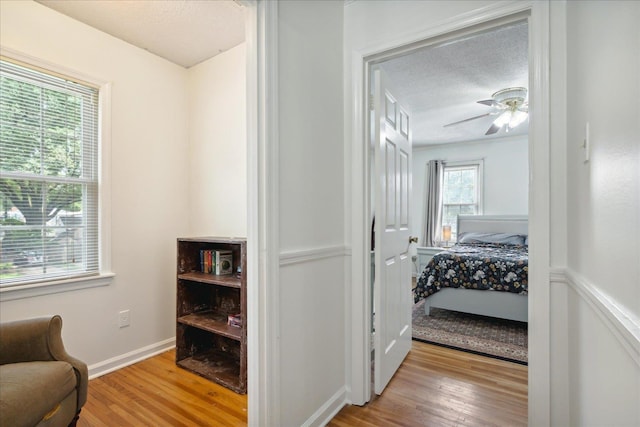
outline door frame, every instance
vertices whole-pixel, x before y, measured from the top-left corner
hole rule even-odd
[[[248,426],[280,425],[279,314],[278,306],[279,284],[278,152],[278,36],[278,1],[239,0],[245,7],[245,24],[247,73],[247,247],[247,362]]]
[[[529,135],[529,280],[530,286],[528,302],[529,326],[528,421],[530,425],[550,425],[550,288],[549,275],[550,265],[550,168],[549,41],[550,19],[548,1],[530,0],[496,4],[458,16],[436,25],[429,25],[417,33],[394,38],[392,43],[382,42],[364,49],[347,52],[345,58],[351,59],[352,71],[351,93],[344,94],[352,103],[351,166],[351,237],[352,247],[351,268],[350,315],[347,319],[347,336],[351,336],[347,366],[351,403],[362,405],[370,399],[371,346],[370,333],[371,328],[370,247],[370,163],[368,139],[368,101],[370,68],[374,64],[415,49],[469,32],[474,32],[513,20],[527,18],[529,28],[529,112],[530,116]]]

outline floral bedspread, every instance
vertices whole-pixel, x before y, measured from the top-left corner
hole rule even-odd
[[[419,278],[414,293],[414,299],[415,303],[438,291],[443,287],[462,287],[470,289],[503,291],[526,294],[528,289],[528,246],[483,243],[475,244],[458,244],[446,251],[436,254],[429,263]]]

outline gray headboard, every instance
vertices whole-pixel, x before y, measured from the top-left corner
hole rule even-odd
[[[457,230],[458,234],[465,232],[497,232],[519,234],[524,235],[528,235],[528,216],[524,215],[458,215]]]

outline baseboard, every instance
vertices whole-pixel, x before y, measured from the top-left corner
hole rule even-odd
[[[175,337],[143,347],[127,353],[93,364],[88,367],[90,380],[117,370],[154,356],[169,350],[175,347]]]
[[[307,421],[302,424],[303,427],[308,427],[325,426],[347,403],[346,392],[346,388],[343,386],[312,415]]]
[[[640,320],[636,316],[623,306],[613,299],[601,291],[599,287],[588,281],[577,273],[570,269],[566,268],[556,268],[551,271],[550,278],[551,282],[559,282],[564,283],[571,287],[596,313],[603,323],[612,333],[629,354],[638,366],[640,366]]]

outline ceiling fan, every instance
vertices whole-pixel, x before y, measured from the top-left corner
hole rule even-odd
[[[523,87],[513,87],[500,90],[496,92],[492,95],[492,99],[476,101],[478,103],[492,107],[493,111],[477,116],[444,125],[444,127],[447,127],[489,116],[498,116],[493,122],[485,134],[486,135],[494,134],[504,127],[507,132],[524,122],[528,116],[528,104],[526,101],[527,89]]]

